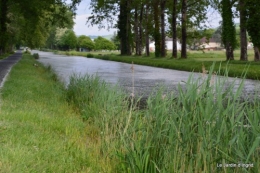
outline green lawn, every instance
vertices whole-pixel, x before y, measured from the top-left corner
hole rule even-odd
[[[0,172],[6,173],[39,172],[86,172],[90,171],[90,165],[91,159],[89,159],[86,144],[86,125],[75,111],[67,103],[65,98],[63,86],[58,82],[54,74],[49,70],[43,67],[39,64],[28,54],[24,54],[20,62],[14,66],[6,82],[1,90],[0,126]],[[34,66],[35,62],[38,66]]]

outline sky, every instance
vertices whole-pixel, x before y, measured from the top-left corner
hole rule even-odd
[[[90,35],[101,36],[115,34],[113,33],[117,31],[117,29],[109,29],[111,30],[103,29],[99,30],[98,26],[89,26],[90,24],[85,22],[87,22],[87,17],[89,17],[91,13],[91,11],[89,8],[90,4],[90,0],[82,0],[78,7],[77,5],[77,10],[76,12],[77,14],[74,20],[75,24],[74,27],[74,31],[76,34],[77,35]]]
[[[87,22],[87,17],[90,16],[91,12],[90,8],[89,10],[90,2],[92,0],[82,0],[83,1],[77,6],[77,10],[76,12],[77,14],[74,20],[75,24],[74,27],[74,31],[76,34],[77,35],[94,35],[99,36],[110,35],[117,31],[116,29],[109,29],[111,30],[103,29],[99,30],[98,26],[89,26],[90,24],[85,22]],[[208,19],[206,23],[210,28],[215,28],[219,26],[219,22],[221,19],[219,13],[213,10],[209,10],[208,13]]]

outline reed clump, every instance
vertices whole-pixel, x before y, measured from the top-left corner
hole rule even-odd
[[[68,101],[74,105],[88,122],[92,126],[96,127],[95,137],[100,141],[95,146],[99,151],[98,158],[107,158],[107,165],[109,163],[111,172],[134,172],[139,173],[170,172],[257,172],[260,168],[260,149],[259,145],[260,141],[260,106],[257,100],[251,101],[247,100],[239,101],[242,94],[243,80],[235,90],[235,82],[226,86],[227,77],[217,78],[218,72],[213,72],[214,66],[212,66],[207,75],[204,73],[200,78],[196,79],[191,75],[188,81],[185,82],[185,86],[179,85],[177,92],[166,93],[163,89],[158,90],[147,99],[145,108],[141,110],[135,108],[134,103],[129,107],[126,99],[128,96],[121,91],[119,87],[113,87],[107,84],[98,77],[88,76],[73,76],[67,90],[67,95]]]

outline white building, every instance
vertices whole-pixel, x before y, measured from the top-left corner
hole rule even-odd
[[[173,42],[174,41],[167,41],[165,42],[166,44],[166,49],[168,50],[172,50]],[[154,52],[155,50],[155,42],[151,42],[149,45],[149,48],[151,52]],[[177,50],[181,50],[181,45],[177,40]]]

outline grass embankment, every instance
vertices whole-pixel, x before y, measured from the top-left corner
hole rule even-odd
[[[10,53],[6,53],[1,55],[0,56],[0,60],[3,59],[4,59],[10,55]]]
[[[253,50],[248,50],[249,62],[239,61],[239,50],[234,51],[235,59],[236,60],[227,62],[225,59],[225,51],[205,51],[205,53],[198,51],[192,51],[188,52],[188,59],[174,59],[170,58],[170,51],[166,58],[154,58],[154,54],[151,54],[151,57],[141,56],[120,56],[117,51],[113,53],[109,52],[80,52],[72,51],[68,52],[56,51],[54,52],[58,54],[71,55],[90,57],[93,57],[101,59],[121,62],[138,64],[164,68],[180,70],[185,71],[202,72],[202,66],[205,66],[206,69],[209,69],[213,62],[216,62],[215,69],[213,70],[217,71],[220,67],[222,76],[226,71],[227,66],[229,70],[229,77],[241,77],[243,73],[247,70],[246,78],[251,79],[260,79],[260,62],[253,62]]]
[[[126,97],[119,88],[110,86],[96,77],[83,76],[83,77],[76,76],[72,77],[67,91],[67,97],[70,103],[79,109],[79,111],[91,126],[96,127],[91,131],[92,141],[97,141],[95,146],[97,153],[97,159],[107,158],[106,162],[110,169],[106,172],[129,172],[142,173],[171,172],[183,173],[184,172],[230,172],[234,173],[249,172],[258,172],[260,168],[260,138],[259,134],[260,128],[260,106],[257,100],[253,103],[246,100],[243,103],[238,101],[241,95],[242,82],[236,93],[233,89],[234,87],[233,83],[229,86],[224,85],[228,78],[216,80],[212,67],[209,77],[205,75],[194,82],[192,75],[187,82],[185,91],[180,86],[177,93],[166,93],[160,90],[147,100],[147,108],[140,110],[136,109],[134,105],[129,108],[127,95]]]
[[[65,91],[62,85],[58,83],[55,75],[49,70],[43,67],[39,64],[28,54],[24,54],[20,62],[13,67],[7,80],[1,90],[0,127],[0,172],[9,173],[34,172],[88,172],[90,165],[89,153],[86,148],[86,125],[67,103],[65,98]],[[38,66],[34,66],[35,62]]]

